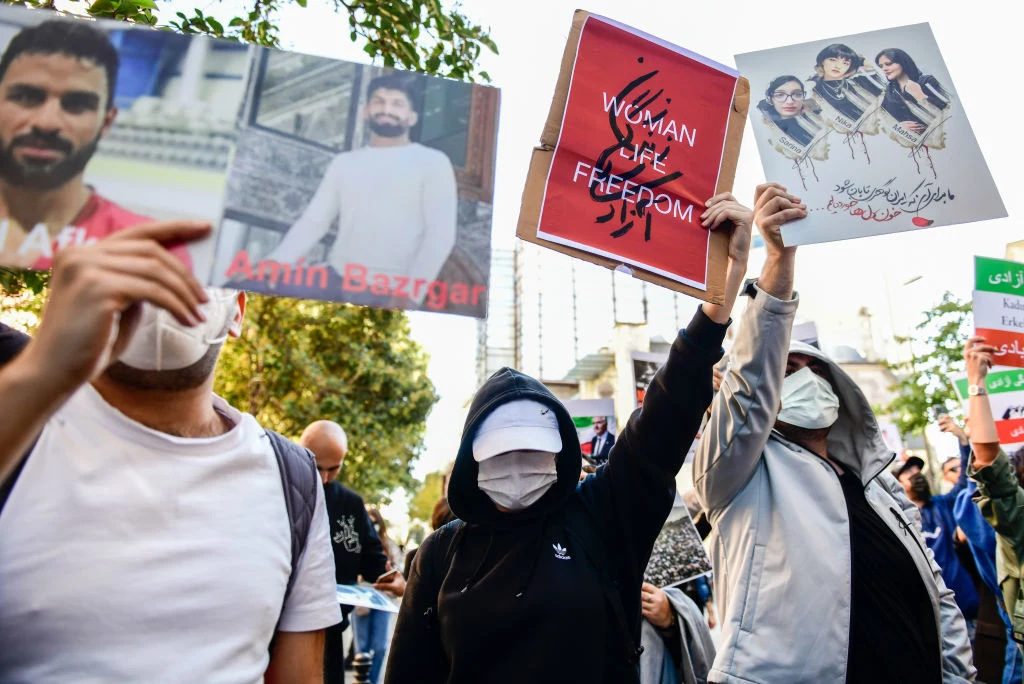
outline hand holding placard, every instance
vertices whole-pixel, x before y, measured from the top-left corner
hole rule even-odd
[[[807,207],[799,197],[788,193],[787,189],[778,183],[768,182],[758,186],[755,191],[755,214],[754,219],[764,240],[769,255],[782,253],[795,254],[796,247],[787,247],[783,242],[781,231],[782,226],[789,221],[807,217]]]

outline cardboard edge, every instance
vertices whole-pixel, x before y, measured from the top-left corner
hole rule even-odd
[[[554,148],[557,144],[566,107],[581,32],[590,12],[578,8],[574,13],[571,28],[567,39],[553,96],[549,111],[540,140],[541,146],[545,148]]]
[[[581,32],[590,12],[578,9],[574,13],[572,25],[567,39],[554,94],[538,147],[533,150],[522,198],[516,234],[521,239],[612,270],[620,266],[622,262],[575,248],[547,241],[537,236],[545,188],[563,120]],[[715,231],[710,234],[707,267],[707,289],[703,290],[632,265],[626,265],[635,278],[715,304],[722,304],[724,300],[729,236],[727,232]],[[716,193],[731,191],[734,182],[750,99],[749,80],[741,76],[738,80],[728,123]]]

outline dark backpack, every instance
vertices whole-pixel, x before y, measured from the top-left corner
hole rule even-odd
[[[610,575],[607,549],[603,539],[597,531],[599,527],[582,503],[574,501],[569,504],[566,511],[566,529],[580,544],[591,565],[599,575],[606,602],[613,620],[613,630],[618,632],[618,639],[621,646],[621,659],[617,665],[622,669],[622,684],[640,684],[638,665],[644,647],[637,645],[632,636],[634,632],[627,619],[617,584]],[[434,576],[441,578],[434,593],[435,597],[450,570],[457,546],[466,529],[466,523],[461,520],[456,520],[440,528],[435,533],[437,537],[438,552],[434,554]],[[439,617],[436,599],[427,609],[423,617],[433,621]]]
[[[284,599],[286,603],[293,586],[299,561],[304,551],[316,506],[318,488],[321,484],[313,455],[310,451],[271,430],[264,430],[268,437],[278,465],[291,532],[291,570]],[[17,465],[6,482],[0,484],[0,516],[32,449],[34,444]]]

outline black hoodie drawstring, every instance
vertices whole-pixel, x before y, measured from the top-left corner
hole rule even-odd
[[[546,534],[548,527],[548,520],[549,516],[545,515],[539,521],[534,539],[532,544],[527,546],[528,549],[532,547],[533,551],[529,571],[524,577],[523,581],[515,594],[515,598],[521,598],[525,593],[535,573],[542,552],[544,551],[543,546],[546,540]]]
[[[467,580],[465,585],[461,590],[461,592],[466,592],[477,579],[483,568],[493,544],[494,538],[493,530],[489,527],[487,527],[488,537],[488,543],[486,547],[485,552],[481,558],[476,568]]]

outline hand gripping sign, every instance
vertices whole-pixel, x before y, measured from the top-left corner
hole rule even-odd
[[[516,234],[522,238],[610,268],[624,267],[636,277],[711,301],[720,301],[724,293],[727,235],[707,232],[699,223],[706,199],[732,187],[749,90],[747,83],[732,69],[611,20],[577,10],[562,64],[562,69],[540,147],[534,151]]]

